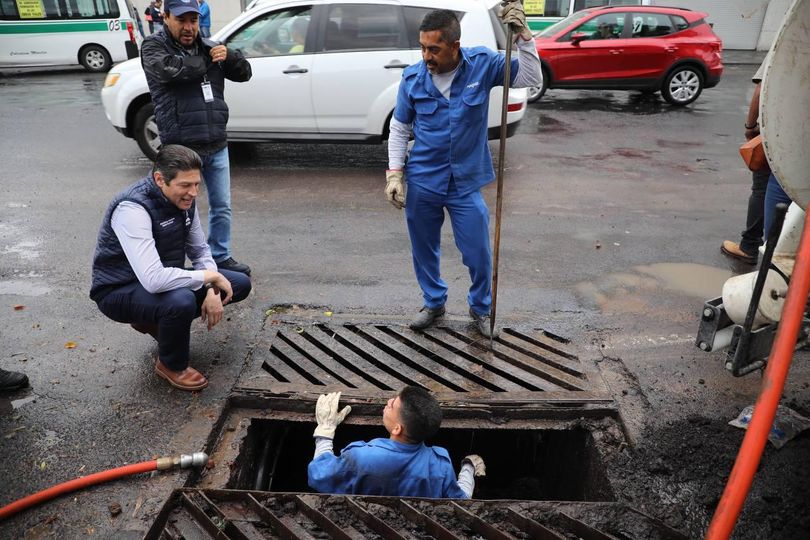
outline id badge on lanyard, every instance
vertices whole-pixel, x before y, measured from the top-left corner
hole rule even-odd
[[[205,103],[214,102],[214,97],[212,87],[210,81],[208,81],[206,76],[201,84],[202,92],[204,99]]]

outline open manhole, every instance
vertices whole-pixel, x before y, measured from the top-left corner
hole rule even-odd
[[[604,540],[627,538],[654,540],[684,540],[688,538],[651,517],[619,503],[579,503],[508,501],[459,501],[381,497],[358,497],[300,494],[274,494],[244,491],[184,489],[174,492],[146,536],[147,540],[188,538],[257,539],[285,538],[304,539],[329,538],[343,540],[376,539],[489,539],[506,540],[518,538],[560,540],[571,539]]]
[[[451,321],[419,334],[396,322],[279,317],[268,320],[230,397],[229,406],[208,446],[216,467],[205,472],[190,488],[176,492],[161,512],[147,538],[448,538],[655,538],[684,538],[659,522],[615,501],[603,464],[606,441],[624,441],[615,405],[595,367],[579,359],[569,341],[539,329],[503,328],[493,347],[463,323]],[[485,457],[488,476],[477,479],[473,502],[313,494],[307,484],[307,466],[313,455],[314,406],[319,394],[341,390],[341,405],[350,404],[353,410],[336,432],[335,452],[354,441],[387,436],[380,417],[386,401],[407,384],[432,390],[442,406],[444,418],[440,432],[426,444],[446,447],[458,471],[462,457],[474,452]]]

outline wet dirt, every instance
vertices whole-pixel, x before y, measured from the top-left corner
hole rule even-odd
[[[651,428],[643,435],[643,443],[634,449],[625,448],[609,459],[608,472],[619,499],[685,533],[692,539],[704,536],[737,454],[744,432],[728,425],[726,421],[698,416],[691,416],[683,420],[668,423],[660,428]],[[806,489],[810,480],[810,469],[804,466],[810,457],[810,435],[804,433],[779,450],[767,445],[757,475],[735,530],[734,539],[759,539],[766,538],[797,539],[810,537],[810,515],[806,512],[810,504],[810,492]]]

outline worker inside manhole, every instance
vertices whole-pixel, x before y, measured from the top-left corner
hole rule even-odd
[[[476,477],[472,497],[478,499],[563,500],[576,501],[614,501],[595,440],[585,428],[532,430],[528,429],[509,429],[485,421],[463,422],[462,428],[457,421],[441,428],[433,437],[426,438],[424,445],[446,448],[455,472],[461,471],[463,457],[473,454],[481,456],[486,463],[486,476]],[[226,488],[282,492],[313,492],[308,483],[308,467],[314,456],[313,431],[315,423],[298,421],[252,419],[233,466]],[[384,412],[381,406],[380,417],[371,418],[349,415],[335,432],[332,448],[343,448],[356,441],[369,441],[390,436],[380,418]]]

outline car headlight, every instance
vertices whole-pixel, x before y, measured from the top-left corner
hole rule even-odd
[[[120,77],[120,73],[114,73],[110,72],[112,73],[108,73],[105,79],[104,86],[105,88],[114,86],[118,81]]]

